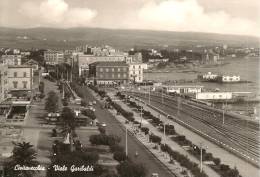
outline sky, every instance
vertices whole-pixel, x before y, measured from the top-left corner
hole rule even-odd
[[[42,27],[67,28],[74,27],[92,27],[130,29],[147,29],[156,30],[179,31],[210,32],[228,34],[236,34],[260,36],[260,0],[0,0],[0,26],[21,28]]]

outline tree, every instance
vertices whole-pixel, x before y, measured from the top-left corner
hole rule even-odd
[[[37,155],[34,149],[33,150],[33,145],[32,145],[28,142],[21,142],[23,143],[19,143],[15,144],[15,146],[13,150],[13,154],[11,157],[10,161],[5,164],[5,173],[6,177],[31,177],[38,171],[33,171],[27,170],[29,171],[23,170],[14,170],[15,166],[17,165],[29,167],[35,167],[39,164],[38,163],[36,160],[36,155]]]
[[[42,93],[44,93],[44,85],[45,87],[44,82],[40,82],[39,85],[39,91]]]
[[[120,163],[117,167],[118,172],[121,177],[145,177],[147,173],[147,171],[143,164],[139,164],[128,161],[123,161],[125,162]]]
[[[53,91],[50,91],[48,94],[48,96],[45,103],[45,109],[49,112],[57,112],[59,107],[58,103],[59,99],[57,94]]]
[[[61,121],[63,126],[63,130],[64,130],[68,133],[69,133],[75,130],[76,123],[75,114],[69,107],[64,107],[61,114]]]

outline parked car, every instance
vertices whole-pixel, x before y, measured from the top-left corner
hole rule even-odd
[[[152,173],[151,177],[159,177],[159,174],[157,173]]]
[[[91,102],[94,104],[92,105],[96,105],[96,101]]]
[[[101,122],[99,125],[99,126],[104,127],[106,127],[107,126],[105,122]]]

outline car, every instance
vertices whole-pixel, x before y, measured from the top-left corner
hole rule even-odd
[[[91,106],[93,106],[93,103],[90,101],[88,105]]]
[[[99,126],[104,127],[106,127],[107,126],[105,122],[101,122],[99,125]]]
[[[96,101],[93,101],[93,105],[96,105]]]
[[[159,174],[157,173],[152,173],[151,177],[159,177]]]

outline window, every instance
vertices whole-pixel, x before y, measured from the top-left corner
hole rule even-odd
[[[27,77],[27,73],[25,72],[23,72],[23,77]]]
[[[109,72],[109,68],[106,68],[106,72]]]
[[[17,88],[18,81],[17,83],[17,81],[13,81],[13,87],[16,88]]]
[[[119,72],[118,77],[119,79],[121,76]]]
[[[141,69],[141,65],[139,65],[139,69]]]
[[[26,89],[27,87],[27,81],[23,81],[23,88]]]
[[[141,71],[139,71],[139,75],[141,75]]]
[[[103,78],[103,74],[100,74],[100,78]]]
[[[135,65],[133,65],[134,70],[135,69]]]
[[[17,72],[14,72],[14,77],[17,77]]]
[[[113,71],[111,72],[114,72],[114,68],[110,69]]]
[[[126,74],[123,74],[123,77],[126,78]]]
[[[114,78],[114,74],[113,73],[111,77]]]
[[[100,72],[103,72],[103,68],[100,68]]]
[[[126,72],[126,68],[123,68],[123,71]]]
[[[119,67],[118,70],[119,73],[121,71]]]

